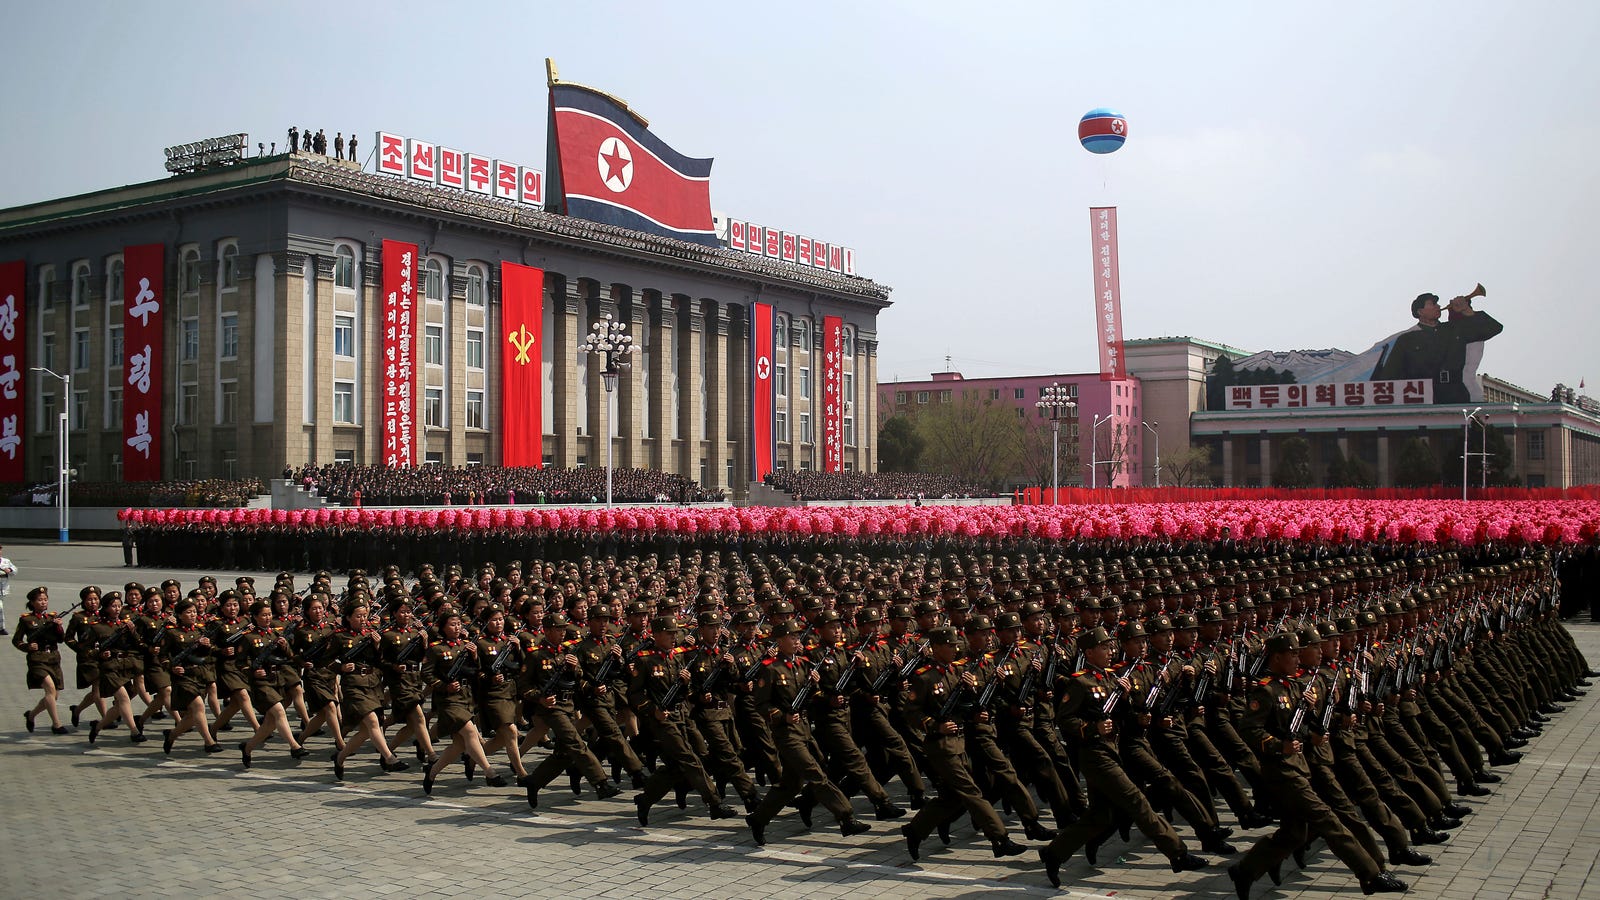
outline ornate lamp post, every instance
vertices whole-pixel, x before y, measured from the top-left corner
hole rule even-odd
[[[1091,467],[1091,489],[1097,489],[1097,481],[1099,461],[1097,455],[1097,432],[1099,426],[1112,422],[1112,415],[1107,415],[1102,418],[1097,414],[1093,421],[1091,433],[1092,456]]]
[[[1463,461],[1462,474],[1462,501],[1468,500],[1468,466],[1470,457],[1469,448],[1470,426],[1477,414],[1481,411],[1481,406],[1469,411],[1463,409],[1464,420],[1463,425],[1463,452],[1462,457]]]
[[[1161,467],[1160,459],[1158,422],[1144,422],[1143,425],[1154,435],[1155,443],[1155,463],[1154,467],[1155,479],[1155,487],[1159,488],[1161,485],[1160,477]]]
[[[607,396],[606,406],[609,410],[610,396],[615,388],[618,375],[632,366],[630,358],[638,349],[633,343],[633,338],[626,333],[627,327],[625,323],[613,320],[613,316],[607,312],[602,321],[596,321],[579,350],[587,355],[602,354],[604,365],[601,375]],[[606,445],[606,506],[608,510],[612,505],[612,442],[608,418],[603,416],[601,433]]]
[[[1052,445],[1052,505],[1059,503],[1059,442],[1060,418],[1063,410],[1073,410],[1077,405],[1070,395],[1068,387],[1055,382],[1041,391],[1041,399],[1036,402],[1036,407],[1042,410],[1046,409],[1050,411],[1053,432]]]

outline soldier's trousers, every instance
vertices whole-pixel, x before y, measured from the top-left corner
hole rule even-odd
[[[1306,775],[1288,766],[1286,761],[1272,761],[1264,764],[1264,782],[1272,792],[1282,825],[1275,831],[1257,842],[1237,864],[1240,871],[1252,882],[1306,843],[1308,833],[1322,837],[1332,851],[1364,882],[1380,874],[1383,868],[1362,846],[1333,810],[1317,797]]]
[[[744,767],[740,755],[733,742],[731,718],[715,719],[697,718],[689,734],[711,777],[733,783],[741,799],[755,794],[755,782]]]
[[[812,732],[818,745],[822,748],[829,762],[841,770],[856,783],[875,806],[883,805],[889,801],[888,794],[872,773],[861,750],[854,741],[850,728],[849,710],[841,708],[827,711],[817,717],[813,722]]]
[[[553,752],[528,775],[528,787],[535,791],[541,789],[570,767],[576,767],[594,786],[606,782],[607,778],[597,759],[584,742],[572,720],[571,709],[558,706],[551,708],[538,707],[535,714],[547,724],[549,736],[554,744]]]
[[[862,735],[863,742],[875,747],[883,754],[890,771],[899,776],[903,784],[912,795],[926,794],[926,785],[908,746],[900,733],[893,726],[880,702],[857,701],[854,712],[854,722],[858,733]]]
[[[1040,814],[1033,796],[1022,783],[1011,761],[998,744],[996,732],[991,725],[975,724],[968,727],[966,738],[967,751],[974,770],[980,770],[986,774],[996,791],[1006,799],[1021,818],[1028,821],[1038,820]]]
[[[1189,751],[1181,725],[1173,729],[1161,729],[1158,724],[1150,729],[1150,744],[1164,767],[1176,777],[1196,800],[1207,815],[1213,828],[1217,827],[1219,819],[1206,776]]]
[[[804,790],[841,822],[854,817],[848,800],[826,775],[817,757],[818,749],[805,722],[795,727],[781,720],[774,726],[773,738],[781,758],[782,773],[750,817],[763,825],[771,820]]]
[[[1090,740],[1079,752],[1079,765],[1087,786],[1088,810],[1081,819],[1060,829],[1046,851],[1053,859],[1066,860],[1087,842],[1094,840],[1113,827],[1118,812],[1127,817],[1172,861],[1187,855],[1187,848],[1169,822],[1158,814],[1124,769],[1115,748],[1113,738]]]
[[[1208,707],[1206,715],[1206,732],[1213,744],[1231,764],[1242,772],[1253,788],[1259,789],[1261,773],[1260,763],[1253,749],[1238,734],[1231,719],[1227,716],[1225,708]]]
[[[630,774],[642,772],[643,766],[617,723],[613,707],[605,703],[593,703],[584,707],[584,714],[594,732],[593,748],[601,756]]]
[[[938,825],[953,819],[965,811],[970,815],[976,828],[991,841],[1003,840],[1007,834],[1006,826],[991,804],[984,799],[972,775],[966,756],[965,741],[959,736],[930,736],[923,744],[929,774],[938,793],[906,825],[907,836],[918,842],[926,838]]]
[[[1442,773],[1420,744],[1414,741],[1402,722],[1397,718],[1385,721],[1384,737],[1391,748],[1411,765],[1414,776],[1444,803],[1450,802],[1451,793]]]
[[[1087,798],[1081,785],[1075,762],[1064,749],[1058,727],[1053,720],[1036,718],[1032,730],[1032,734],[1036,742],[1049,756],[1057,772],[1058,780],[1066,791],[1070,804],[1069,808],[1074,815],[1081,815],[1087,810]]]
[[[1148,787],[1153,801],[1162,806],[1170,806],[1202,836],[1214,832],[1218,826],[1216,818],[1154,755],[1147,741],[1141,737],[1122,742],[1121,749],[1121,767],[1132,780]]]
[[[741,694],[736,700],[734,721],[746,758],[752,769],[768,774],[774,784],[781,775],[781,761],[771,730],[748,694]]]
[[[1347,830],[1355,837],[1370,858],[1381,863],[1384,857],[1372,832],[1362,818],[1362,814],[1340,786],[1333,768],[1329,765],[1308,757],[1311,774],[1310,782],[1316,794],[1334,813]],[[1407,848],[1405,831],[1400,828],[1399,835],[1402,842],[1397,848],[1391,844],[1390,851]]]
[[[1427,826],[1429,815],[1408,795],[1383,774],[1381,781],[1372,777],[1354,744],[1344,747],[1335,744],[1335,770],[1338,780],[1348,796],[1354,800],[1370,822],[1377,827],[1382,818],[1381,810],[1390,810],[1410,831]]]
[[[643,716],[641,721],[647,723],[662,763],[651,776],[640,794],[647,807],[660,801],[678,782],[684,781],[701,796],[708,807],[717,806],[720,802],[699,758],[695,755],[685,731],[686,727],[680,713],[673,713],[666,722],[661,722],[652,715]]]
[[[1236,774],[1207,734],[1197,721],[1188,724],[1186,742],[1192,758],[1204,773],[1207,784],[1222,796],[1235,816],[1241,818],[1254,814],[1254,808]]]
[[[1447,798],[1441,798],[1416,775],[1409,762],[1389,745],[1378,722],[1369,727],[1367,741],[1357,743],[1358,753],[1367,767],[1369,776],[1377,784],[1382,785],[1381,773],[1408,794],[1430,818],[1439,815]]]
[[[1076,814],[1076,810],[1051,757],[1035,738],[1032,729],[1023,724],[1015,724],[1000,734],[1000,738],[1015,768],[1018,778],[1033,783],[1040,795],[1051,808],[1059,821]]]

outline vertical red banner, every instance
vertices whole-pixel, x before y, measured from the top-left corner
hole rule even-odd
[[[505,343],[502,347],[502,464],[506,466],[542,466],[542,372],[543,270],[508,262],[501,262],[502,321]]]
[[[754,482],[761,482],[772,471],[774,456],[773,428],[774,416],[774,400],[772,376],[774,349],[774,313],[771,304],[753,303],[751,309],[751,405],[752,445],[751,477]]]
[[[843,450],[842,338],[843,330],[842,317],[825,315],[823,324],[824,352],[823,385],[823,433],[824,439],[823,472],[838,472],[842,470]]]
[[[381,373],[383,462],[385,466],[406,468],[418,464],[418,422],[416,401],[417,365],[416,277],[418,273],[418,248],[415,244],[384,240],[381,247],[383,279]]]
[[[132,482],[161,480],[162,447],[165,274],[165,249],[163,243],[124,247],[124,347],[123,434],[125,442],[123,480]]]
[[[21,260],[0,264],[0,482],[21,482],[25,480],[24,436],[26,431],[24,374],[27,370],[26,355],[26,331],[24,318],[27,265]]]
[[[1117,233],[1117,211],[1115,207],[1091,208],[1091,228],[1096,311],[1101,381],[1121,380],[1126,377],[1126,373],[1120,303],[1120,290]]]

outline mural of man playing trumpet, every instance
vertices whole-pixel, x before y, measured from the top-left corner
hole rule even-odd
[[[1438,404],[1463,404],[1482,400],[1476,369],[1482,351],[1481,342],[1501,333],[1503,325],[1491,316],[1472,307],[1472,299],[1486,295],[1480,284],[1471,293],[1453,298],[1448,302],[1449,319],[1441,322],[1442,312],[1438,296],[1431,293],[1420,294],[1411,304],[1411,311],[1418,324],[1414,329],[1398,334],[1374,373],[1374,380],[1428,379],[1434,382],[1434,402]]]

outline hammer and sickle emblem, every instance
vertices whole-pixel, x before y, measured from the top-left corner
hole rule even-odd
[[[511,334],[508,339],[517,351],[514,360],[518,365],[527,365],[530,361],[529,352],[537,342],[536,336],[528,331],[525,324],[520,326],[519,331]]]

